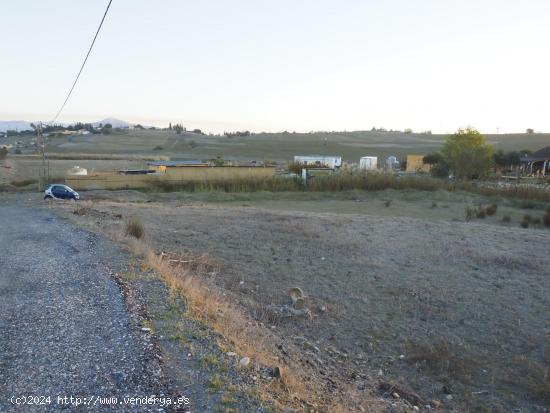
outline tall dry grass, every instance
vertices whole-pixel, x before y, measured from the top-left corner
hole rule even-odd
[[[176,183],[160,180],[154,182],[151,191],[167,192],[174,191],[201,192],[216,191],[231,192],[255,192],[259,191],[282,192],[308,191],[317,192],[352,190],[414,189],[431,191],[445,188],[443,181],[428,177],[401,176],[385,174],[336,173],[311,179],[305,184],[300,178],[288,178],[276,177],[265,179],[252,178],[211,181],[184,181]]]
[[[160,180],[154,182],[150,188],[144,190],[151,192],[174,192],[178,191],[191,192],[203,192],[218,191],[231,193],[267,191],[272,192],[322,192],[355,190],[376,191],[389,189],[402,190],[436,191],[443,190],[451,192],[460,190],[486,196],[534,200],[546,202],[550,202],[550,189],[519,184],[501,187],[485,183],[478,184],[466,181],[447,181],[427,176],[402,176],[394,174],[373,174],[340,172],[330,175],[311,178],[306,184],[300,178],[290,178],[276,177],[264,179],[253,178],[245,179],[232,179],[213,181],[182,181],[177,183]]]

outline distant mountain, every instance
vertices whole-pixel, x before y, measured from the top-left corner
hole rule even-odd
[[[100,124],[104,125],[108,123],[112,125],[115,128],[127,128],[131,125],[130,124],[122,120],[121,120],[114,118],[107,118],[100,121],[92,123],[93,127],[98,127]]]
[[[32,130],[31,125],[30,127],[30,122],[24,121],[0,121],[0,132],[4,132],[8,130],[16,130],[20,131],[27,130]]]

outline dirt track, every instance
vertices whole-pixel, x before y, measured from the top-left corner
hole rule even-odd
[[[127,313],[121,293],[109,272],[128,258],[114,244],[95,235],[81,230],[76,230],[62,220],[47,212],[15,206],[0,206],[0,411],[84,411],[167,411],[157,406],[130,406],[124,404],[122,397],[159,395],[166,393],[161,378],[161,371],[152,351],[150,335],[138,328]],[[9,398],[14,397],[42,396],[42,405],[14,405]],[[85,398],[90,405],[77,407],[69,402],[58,403],[58,396]],[[117,405],[104,404],[98,397],[118,397]]]

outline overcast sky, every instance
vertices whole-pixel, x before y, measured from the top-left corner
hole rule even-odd
[[[244,129],[261,130],[358,130],[379,127],[447,132],[470,124],[485,132],[537,130],[550,131],[550,0],[184,0],[113,0],[112,6],[83,75],[59,120],[66,122],[78,120],[93,121],[111,116],[134,122],[163,126],[170,121],[210,131]],[[0,6],[0,120],[51,120],[72,83],[108,1],[104,0],[4,0]]]

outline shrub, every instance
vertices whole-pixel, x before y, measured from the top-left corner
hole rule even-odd
[[[536,209],[537,206],[536,203],[529,201],[525,201],[520,204],[520,208],[525,209]]]
[[[438,374],[444,374],[455,379],[463,379],[470,376],[475,369],[479,367],[481,360],[467,353],[462,346],[456,345],[442,338],[440,341],[429,344],[410,341],[406,345],[406,352],[407,356],[405,360],[407,363],[416,365],[421,369],[430,370]]]
[[[507,223],[511,222],[511,217],[507,215],[506,215],[502,217],[502,222]]]
[[[532,219],[531,215],[527,214],[525,214],[521,222],[520,223],[521,227],[526,228],[528,228],[531,223],[532,223]]]
[[[542,219],[543,225],[546,227],[550,227],[550,208],[545,214]]]
[[[74,215],[78,215],[81,216],[89,214],[90,208],[89,206],[78,205],[74,208],[73,213]]]
[[[11,182],[11,186],[12,185],[18,188],[27,186],[38,183],[39,182],[35,179],[26,179],[22,180],[16,180]]]
[[[19,155],[23,153],[22,152],[21,149],[17,148],[15,151],[15,154]]]
[[[531,222],[534,226],[540,226],[542,222],[541,219],[542,218],[536,217],[538,218],[533,218]]]
[[[470,221],[475,215],[475,208],[468,206],[465,209],[465,217],[466,221]]]
[[[529,226],[529,221],[528,221],[524,219],[520,222],[520,226],[523,228],[528,228]]]
[[[302,173],[302,169],[306,168],[306,165],[302,163],[298,162],[293,162],[289,164],[288,168],[288,172],[297,174],[301,174]]]
[[[436,177],[437,178],[442,178],[447,179],[449,176],[451,172],[449,166],[444,160],[433,165],[430,171],[432,176]]]
[[[8,152],[6,148],[0,148],[0,160],[2,160],[6,158]]]
[[[468,221],[474,218],[483,219],[486,217],[486,210],[481,206],[476,207],[472,206],[467,206],[465,210],[466,221],[467,220]]]
[[[145,233],[143,226],[138,218],[132,218],[126,223],[125,230],[125,235],[128,236],[132,236],[138,239],[141,239],[144,235],[144,231]]]
[[[159,146],[155,146],[154,149],[155,150],[161,150],[164,148],[162,146],[158,145]]]
[[[488,216],[493,216],[497,211],[498,206],[495,204],[491,204],[493,205],[488,206],[485,210]]]

